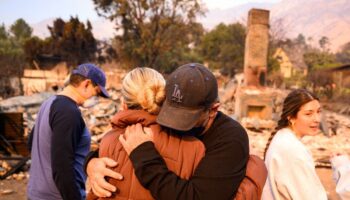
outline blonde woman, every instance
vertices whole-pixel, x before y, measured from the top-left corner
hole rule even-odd
[[[321,107],[318,98],[308,91],[303,89],[291,91],[284,101],[281,118],[278,122],[277,132],[273,133],[270,138],[266,148],[267,150],[265,158],[265,163],[268,170],[268,177],[263,192],[262,200],[308,200],[312,199],[323,200],[327,200],[327,195],[318,176],[317,176],[313,159],[311,154],[300,140],[307,135],[311,136],[317,134],[319,130],[320,116]]]
[[[169,133],[163,128],[156,123],[156,117],[165,98],[165,81],[162,75],[156,71],[150,68],[136,68],[128,73],[124,79],[122,85],[122,96],[121,111],[114,116],[111,123],[112,123],[113,130],[106,134],[106,136],[102,139],[99,150],[99,157],[108,157],[114,159],[119,164],[113,170],[123,175],[123,181],[111,178],[107,181],[116,186],[119,190],[112,195],[111,199],[154,199],[149,191],[140,184],[135,175],[133,167],[128,155],[119,141],[119,136],[124,134],[126,126],[138,123],[153,130],[153,141],[155,146],[165,161],[168,168],[179,176],[185,179],[190,178],[199,162],[204,155],[205,151],[205,147],[199,140],[194,137],[186,136],[180,136]],[[91,192],[88,195],[88,199],[97,199],[99,198]]]

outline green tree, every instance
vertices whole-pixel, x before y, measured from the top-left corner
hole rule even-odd
[[[122,31],[121,35],[116,36],[117,52],[119,59],[127,65],[134,67],[137,66],[146,66],[155,68],[164,71],[171,71],[180,64],[187,61],[188,57],[193,57],[193,53],[190,44],[194,44],[194,35],[198,35],[204,29],[200,25],[195,22],[197,16],[204,13],[198,0],[135,0],[131,1],[119,0],[110,1],[102,0],[93,0],[99,14],[115,22],[117,26],[117,31]],[[196,27],[194,30],[192,27]]]
[[[54,40],[58,40],[63,37],[64,31],[64,29],[66,22],[60,18],[56,18],[58,19],[54,20],[53,25],[52,27],[49,26],[48,28],[52,39]]]
[[[202,42],[199,48],[200,54],[205,61],[209,63],[209,67],[217,69],[221,69],[223,73],[233,76],[236,71],[242,71],[243,67],[244,52],[245,40],[245,28],[241,23],[229,24],[231,25],[220,24],[216,26],[213,30],[203,36]]]
[[[39,57],[40,55],[45,53],[45,41],[35,36],[27,40],[24,45],[23,48],[25,54],[26,60],[30,65],[33,65],[33,61],[40,63]]]
[[[25,63],[25,57],[23,49],[23,46],[26,40],[30,38],[32,33],[32,29],[24,20],[20,18],[15,21],[10,27],[9,32],[7,32],[5,26],[0,27],[0,49],[1,65],[6,68],[8,76],[14,75],[21,76]]]
[[[6,39],[10,36],[8,36],[8,31],[7,33],[6,28],[4,24],[3,23],[0,27],[0,40]]]
[[[324,36],[320,38],[319,43],[320,48],[324,51],[328,50],[328,49],[330,42],[328,37]]]
[[[31,33],[31,29],[27,23],[22,19],[18,19],[15,23],[10,26],[10,32],[7,31],[4,25],[0,26],[0,77],[2,84],[0,88],[0,95],[5,98],[15,95],[15,90],[9,87],[10,83],[10,78],[15,76],[19,78],[22,76],[25,62],[24,52],[22,46],[25,41],[30,37]],[[20,95],[24,91],[21,91],[22,87],[20,87]]]
[[[21,74],[24,63],[24,53],[22,47],[22,42],[26,40],[31,35],[31,29],[27,23],[23,19],[19,19],[14,22],[10,27],[10,32],[7,31],[4,25],[0,26],[0,65],[2,69],[6,69],[6,75]],[[3,72],[2,74],[4,74],[4,70]]]
[[[21,18],[17,20],[16,20],[12,26],[11,24],[10,31],[17,40],[24,40],[30,38],[32,33],[32,28]]]
[[[85,62],[92,62],[97,61],[97,42],[94,37],[92,33],[92,27],[89,21],[87,21],[86,25],[79,20],[78,17],[71,17],[69,21],[67,22],[59,18],[54,21],[52,26],[48,26],[50,33],[50,37],[43,40],[37,37],[33,37],[27,40],[24,45],[24,49],[26,56],[27,61],[31,64],[35,61],[40,65],[47,61],[54,62],[65,61],[71,66],[75,66],[78,64]]]
[[[300,33],[295,40],[296,43],[302,45],[306,45],[306,40],[304,35]]]
[[[321,51],[317,49],[313,49],[313,50],[305,54],[304,55],[305,62],[308,67],[308,74],[307,79],[309,83],[312,83],[313,89],[319,96],[323,95],[321,91],[325,89],[325,87],[329,87],[333,82],[333,78],[331,73],[328,73],[324,71],[324,69],[331,68],[339,65],[339,64],[336,60],[336,59],[335,55],[327,51]]]
[[[336,58],[338,62],[340,62],[344,64],[349,64],[350,62],[350,42],[349,42],[345,44],[342,48],[340,52],[336,54]]]
[[[335,55],[331,53],[327,52],[322,52],[318,50],[314,50],[304,54],[304,58],[305,62],[308,67],[308,71],[310,72],[322,69],[329,68],[333,67],[338,65]]]
[[[58,28],[57,26],[52,29],[59,32],[53,32],[56,37],[52,37],[51,49],[54,54],[60,56],[62,60],[64,60],[73,65],[77,65],[77,64],[89,61],[93,61],[97,58],[95,54],[97,50],[97,46],[96,41],[92,33],[90,22],[87,22],[87,27],[76,17],[71,17],[69,22],[65,23],[62,30],[61,24]],[[61,23],[53,23],[56,25]]]

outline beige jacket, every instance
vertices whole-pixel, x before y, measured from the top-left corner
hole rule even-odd
[[[263,191],[262,200],[309,200],[313,199],[322,200],[327,200],[327,194],[317,174],[316,175],[315,165],[311,154],[304,145],[289,128],[285,128],[278,131],[272,140],[266,155],[265,162],[268,172],[268,177]]]

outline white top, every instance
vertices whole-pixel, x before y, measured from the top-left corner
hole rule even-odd
[[[284,199],[297,200],[327,200],[327,195],[319,178],[316,173],[313,159],[311,154],[304,145],[289,128],[285,128],[278,131],[272,140],[267,152],[265,160],[265,163],[268,170],[268,176],[263,190],[262,199],[265,200],[280,200]]]
[[[349,200],[350,198],[350,162],[349,157],[345,155],[343,155],[332,158],[331,161],[333,172],[333,176],[336,182],[336,190],[337,194],[341,197],[342,200]]]

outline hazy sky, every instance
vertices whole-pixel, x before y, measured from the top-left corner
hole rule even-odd
[[[87,19],[94,20],[98,19],[92,0],[0,0],[0,23],[4,23],[7,25],[12,24],[17,18],[22,18],[30,24],[37,23],[43,20],[50,18],[55,18],[60,17],[67,20],[71,16],[78,16],[80,20],[84,21]],[[220,8],[227,8],[246,3],[251,2],[260,2],[269,3],[278,2],[282,0],[201,0],[206,4],[209,9]]]

